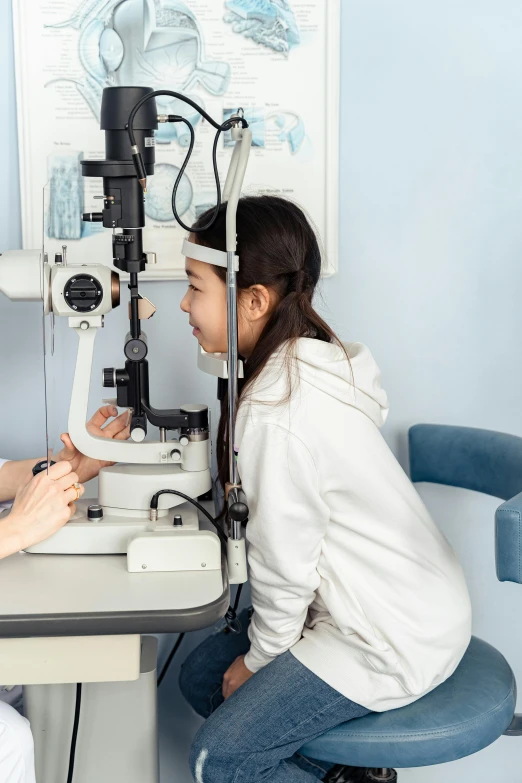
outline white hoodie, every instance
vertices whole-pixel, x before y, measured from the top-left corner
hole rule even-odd
[[[239,472],[249,505],[250,519],[246,528],[250,584],[254,611],[249,632],[251,647],[245,659],[246,667],[255,672],[288,650],[309,669],[343,695],[373,711],[384,711],[411,703],[447,679],[457,667],[471,639],[471,609],[465,580],[455,553],[432,520],[421,499],[379,432],[388,412],[387,396],[380,383],[380,372],[368,349],[360,343],[346,344],[351,366],[338,346],[302,337],[295,345],[296,361],[291,364],[291,398],[282,403],[289,388],[283,350],[273,355],[239,409],[236,433]]]

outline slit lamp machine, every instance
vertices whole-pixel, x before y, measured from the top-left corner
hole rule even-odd
[[[116,463],[99,471],[99,499],[80,499],[75,516],[55,535],[28,550],[36,556],[48,554],[126,554],[129,572],[188,571],[220,571],[226,553],[229,583],[240,584],[247,580],[245,544],[241,526],[247,521],[248,509],[242,490],[233,448],[234,424],[242,365],[238,358],[236,276],[240,261],[236,254],[236,211],[253,138],[241,110],[219,125],[200,106],[176,92],[139,87],[109,87],[104,90],[101,111],[101,128],[105,133],[105,160],[82,160],[82,176],[103,179],[103,211],[83,215],[84,220],[99,222],[112,231],[113,267],[98,263],[76,265],[62,253],[51,263],[43,250],[9,251],[0,256],[0,291],[14,301],[42,301],[44,316],[65,317],[79,339],[67,427],[74,445],[88,457]],[[176,211],[176,193],[194,145],[194,131],[188,120],[178,115],[157,115],[155,97],[165,95],[190,103],[216,130],[213,148],[213,162],[218,204],[204,229],[211,225],[222,199],[216,161],[217,142],[222,131],[230,131],[235,142],[222,195],[226,203],[226,253],[184,241],[183,254],[227,268],[228,354],[208,355],[201,348],[197,366],[204,371],[226,380],[228,393],[229,471],[225,526],[213,521],[216,530],[199,529],[198,509],[209,516],[196,499],[211,490],[209,420],[207,406],[190,404],[171,409],[156,409],[150,400],[146,334],[141,322],[149,316],[148,301],[139,295],[139,277],[152,257],[143,250],[142,230],[145,225],[144,198],[147,177],[154,175],[155,151],[154,132],[160,122],[179,122],[187,124],[192,141],[172,193],[173,214],[181,226],[188,230]],[[103,386],[116,388],[116,405],[132,409],[129,441],[110,440],[92,435],[86,427],[95,340],[105,318],[120,301],[120,271],[129,277],[129,330],[124,340],[122,367],[103,369]],[[160,440],[146,439],[148,424],[159,428]]]

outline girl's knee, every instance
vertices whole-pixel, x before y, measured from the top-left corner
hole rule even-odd
[[[195,783],[211,783],[213,776],[213,772],[208,763],[209,757],[209,750],[204,725],[196,736],[191,747],[189,759],[189,763],[192,775]]]
[[[192,745],[189,762],[192,775],[195,783],[210,783],[207,777],[203,778],[203,772],[207,773],[208,769],[205,768],[208,757],[208,750],[198,745]]]
[[[227,755],[230,745],[230,734],[224,731],[220,721],[215,721],[210,718],[200,729],[195,737],[191,748],[189,760],[190,767],[195,783],[227,783],[232,780],[234,776],[233,765]]]

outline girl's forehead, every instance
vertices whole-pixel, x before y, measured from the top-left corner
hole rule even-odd
[[[203,280],[207,279],[212,270],[210,269],[209,265],[204,262],[188,257],[186,257],[185,265],[185,269],[187,276],[192,277],[198,280]]]

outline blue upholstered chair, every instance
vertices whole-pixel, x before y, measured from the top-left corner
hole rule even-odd
[[[522,735],[522,716],[515,715],[516,685],[513,673],[504,657],[488,643],[473,637],[468,649],[455,673],[438,688],[409,706],[383,713],[375,713],[339,726],[304,746],[300,752],[308,757],[328,761],[336,765],[327,778],[330,783],[351,783],[355,781],[396,781],[395,767],[418,767],[448,762],[473,754],[492,743],[503,734]],[[496,568],[498,580],[522,583],[522,438],[485,430],[453,426],[415,425],[409,432],[411,481],[443,484],[474,490],[506,500],[495,513]]]

